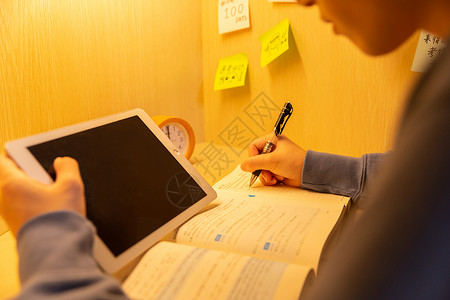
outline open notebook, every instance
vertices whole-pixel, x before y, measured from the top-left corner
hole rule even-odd
[[[317,193],[283,185],[272,187],[262,186],[259,182],[251,188],[248,187],[250,174],[241,171],[239,167],[214,186],[219,197],[206,208],[185,223],[166,241],[161,242],[148,251],[124,283],[123,287],[130,297],[138,299],[298,299],[305,285],[314,278],[322,252],[332,231],[338,227],[349,202],[349,198],[330,194]]]

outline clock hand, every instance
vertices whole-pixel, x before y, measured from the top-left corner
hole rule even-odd
[[[167,135],[170,141],[170,129],[168,124],[166,128],[167,128]]]

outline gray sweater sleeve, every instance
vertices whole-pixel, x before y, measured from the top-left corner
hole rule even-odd
[[[353,201],[358,201],[366,197],[368,184],[374,176],[381,162],[385,160],[388,154],[376,153],[366,154],[360,157],[351,157],[313,151],[309,150],[306,155],[303,168],[301,188],[322,192],[336,194],[351,197]]]
[[[19,272],[22,288],[16,299],[128,299],[121,288],[119,282],[103,273],[95,263],[92,253],[94,233],[94,227],[84,218],[78,214],[67,211],[59,211],[39,216],[31,220],[22,227],[17,237],[17,245],[19,257]]]

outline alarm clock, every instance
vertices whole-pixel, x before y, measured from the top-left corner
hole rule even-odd
[[[164,133],[172,142],[179,151],[182,154],[188,159],[190,158],[193,152],[195,144],[195,138],[193,129],[187,121],[179,117],[167,116],[159,115],[161,116],[153,116],[152,119]]]

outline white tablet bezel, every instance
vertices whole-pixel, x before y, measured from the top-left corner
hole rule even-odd
[[[135,116],[139,117],[172,155],[183,167],[204,191],[206,196],[150,234],[116,257],[112,253],[100,238],[96,234],[94,244],[94,257],[102,268],[109,274],[114,274],[137,258],[145,251],[179,226],[217,197],[216,193],[214,190],[193,166],[175,147],[162,131],[142,109],[135,109],[129,111],[96,119],[46,132],[12,141],[6,143],[5,148],[6,152],[17,164],[22,169],[31,177],[41,182],[48,184],[53,183],[52,179],[28,149],[28,147],[104,125]]]

